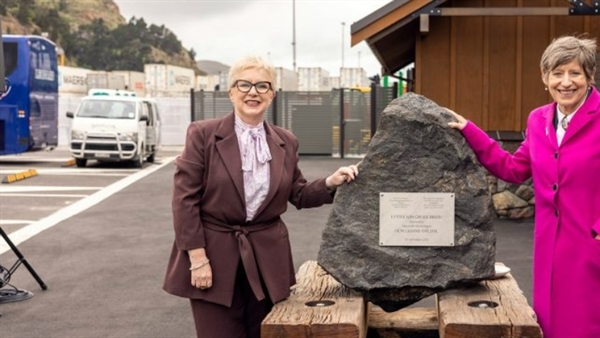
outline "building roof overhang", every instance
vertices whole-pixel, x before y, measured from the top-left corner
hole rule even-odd
[[[395,0],[351,25],[351,45],[353,46],[365,40],[382,67],[382,74],[392,74],[415,61],[416,38],[421,34],[427,34],[429,30],[429,16],[547,16],[570,15],[600,15],[600,0],[564,0],[572,6],[558,7],[452,7],[442,5],[451,5],[452,0]]]

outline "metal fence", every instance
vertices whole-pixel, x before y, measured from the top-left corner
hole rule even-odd
[[[397,86],[385,88],[373,85],[370,92],[364,92],[353,89],[336,89],[326,92],[289,92],[279,91],[265,115],[265,121],[289,130],[295,134],[300,143],[299,154],[304,155],[323,155],[337,157],[363,157],[366,153],[369,142],[376,129],[378,118],[383,110],[397,95],[398,91]],[[201,120],[222,117],[232,112],[233,108],[227,92],[191,91],[191,120]]]

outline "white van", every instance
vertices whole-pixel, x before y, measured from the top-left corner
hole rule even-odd
[[[153,99],[137,97],[134,92],[104,89],[91,89],[81,102],[76,112],[67,112],[66,116],[73,119],[71,130],[70,151],[75,160],[78,167],[85,167],[88,160],[95,160],[103,162],[130,161],[137,167],[142,167],[144,161],[153,162],[160,146],[161,123],[160,116],[156,103]]]

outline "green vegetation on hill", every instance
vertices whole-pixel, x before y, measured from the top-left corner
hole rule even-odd
[[[67,65],[105,71],[120,70],[143,71],[144,64],[151,63],[171,64],[195,69],[198,74],[203,73],[196,67],[194,50],[187,51],[173,32],[164,26],[148,25],[143,18],[133,18],[127,23],[118,10],[118,6],[111,0],[1,0],[0,7],[3,33],[14,34],[38,34],[47,33],[49,38],[63,49]]]

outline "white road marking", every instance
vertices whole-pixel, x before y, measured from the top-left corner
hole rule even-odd
[[[74,158],[68,157],[62,158],[58,158],[46,157],[48,158],[40,157],[30,156],[8,155],[2,155],[0,158],[0,162],[12,163],[27,162],[32,162],[30,163],[36,162],[40,163],[47,162],[55,163],[56,162],[66,162]]]
[[[27,240],[45,230],[93,206],[130,185],[156,171],[167,165],[175,159],[175,157],[164,158],[164,161],[159,165],[150,166],[134,174],[120,180],[66,207],[43,219],[12,232],[9,236],[14,245],[17,246]],[[4,253],[11,248],[2,241],[0,247],[0,254]]]
[[[83,175],[106,176],[126,176],[133,172],[137,172],[139,170],[119,169],[104,170],[80,169],[72,169],[64,168],[62,169],[35,169],[38,175]],[[4,175],[13,174],[29,170],[31,168],[14,168],[12,169],[0,169],[0,175]]]
[[[0,185],[0,194],[8,193],[27,192],[32,192],[55,191],[70,191],[91,190],[99,190],[103,187],[90,187],[68,186],[8,186],[4,186]]]
[[[73,198],[71,197],[81,198],[89,196],[89,195],[68,194],[36,194],[6,193],[7,194],[2,193],[1,195],[0,193],[0,197],[6,197],[4,196],[11,197],[54,197]]]
[[[0,225],[7,225],[26,224],[30,224],[36,221],[31,220],[4,220],[0,219]]]

